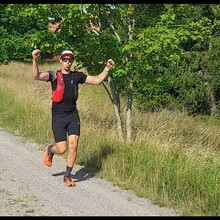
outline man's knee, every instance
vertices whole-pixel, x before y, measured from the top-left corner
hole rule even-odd
[[[63,142],[56,143],[55,148],[56,146],[56,152],[57,154],[61,154],[65,153],[67,149],[66,142],[67,141]]]
[[[69,151],[77,151],[78,146],[79,136],[75,135],[70,135],[69,140]]]

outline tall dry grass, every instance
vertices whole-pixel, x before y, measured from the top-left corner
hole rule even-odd
[[[138,196],[151,199],[156,204],[174,208],[184,215],[220,215],[220,161],[220,140],[219,136],[220,128],[218,120],[207,118],[189,116],[185,113],[166,111],[141,113],[134,109],[132,118],[133,134],[134,141],[129,144],[120,143],[117,139],[116,121],[111,103],[106,92],[102,86],[80,85],[78,107],[82,123],[79,151],[77,162],[86,166],[99,177],[104,178],[124,188],[133,190]],[[39,143],[39,147],[43,149],[45,143],[54,141],[51,130],[51,92],[50,83],[33,80],[31,64],[13,62],[8,65],[1,65],[0,70],[0,125],[29,139]],[[55,70],[60,68],[57,63],[39,64],[40,70]],[[122,114],[124,119],[126,113],[124,107]]]

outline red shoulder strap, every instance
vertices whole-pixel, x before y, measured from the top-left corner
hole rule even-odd
[[[64,86],[63,76],[61,71],[57,71],[57,87],[58,85],[62,87]]]
[[[57,71],[57,85],[55,90],[52,90],[52,98],[51,98],[54,102],[58,102],[62,101],[65,88],[65,86],[62,73],[61,71]]]

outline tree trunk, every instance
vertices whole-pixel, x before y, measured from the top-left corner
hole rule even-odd
[[[133,89],[132,76],[130,72],[128,75],[128,79],[129,85],[128,83],[127,98],[127,107],[126,124],[126,135],[127,133],[126,140],[127,142],[131,142],[132,136],[132,124],[131,126],[132,113]],[[133,39],[133,33],[135,20],[130,18],[128,18],[128,37],[129,41],[132,41]],[[132,58],[132,53],[128,53],[126,59],[127,62],[131,62]]]
[[[123,134],[123,130],[121,117],[120,106],[120,99],[119,94],[115,88],[115,86],[113,82],[111,81],[110,77],[108,77],[108,81],[110,86],[111,94],[108,89],[104,83],[102,83],[108,94],[111,101],[113,105],[117,121],[117,127],[119,140],[122,142],[124,142]]]
[[[127,142],[131,142],[132,136],[132,128],[131,124],[132,114],[132,110],[133,94],[133,88],[132,88],[133,86],[131,82],[130,81],[129,87],[130,87],[128,91],[127,96],[128,101],[127,104],[127,110],[126,125],[127,137],[126,135]]]
[[[209,82],[206,82],[206,85],[207,91],[209,95],[209,102],[211,107],[210,110],[210,115],[215,117],[216,116],[218,115],[218,110],[216,104],[216,100],[214,95],[213,90]]]
[[[218,110],[216,104],[216,99],[214,94],[213,87],[209,81],[207,80],[206,84],[207,86],[207,90],[209,95],[210,107],[211,105],[210,112],[211,110],[210,114],[211,116],[215,116],[214,117],[218,115]],[[209,43],[209,50],[213,49],[212,48],[212,45],[210,41]]]
[[[120,99],[119,94],[115,88],[114,83],[112,82],[110,82],[110,86],[112,95],[112,101],[114,108],[115,113],[117,121],[117,125],[119,140],[123,142],[124,141],[123,134],[122,122],[121,118],[120,109]]]

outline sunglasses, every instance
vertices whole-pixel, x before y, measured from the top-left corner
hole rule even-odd
[[[63,58],[62,61],[65,62],[69,61],[71,64],[73,61],[73,59],[69,58]]]

